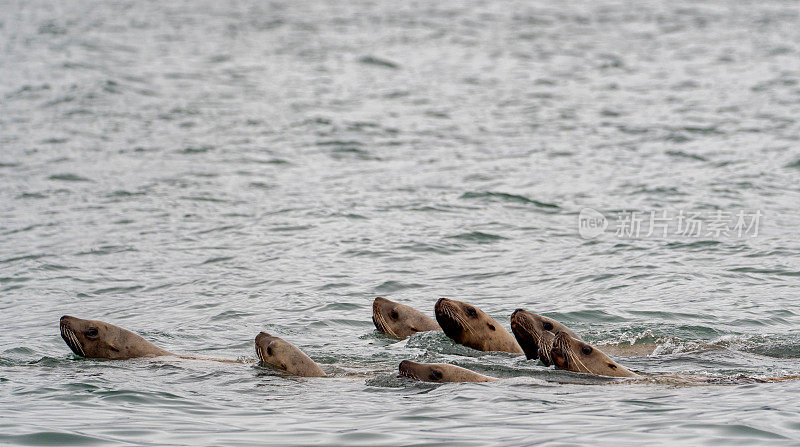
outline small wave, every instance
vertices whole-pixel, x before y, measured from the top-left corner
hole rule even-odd
[[[326,283],[326,284],[316,287],[316,290],[322,291],[326,291],[328,290],[345,288],[354,286],[354,284],[350,283]]]
[[[424,284],[410,283],[404,283],[397,281],[391,281],[391,280],[382,283],[375,288],[375,292],[384,294],[393,293],[403,290],[421,288],[428,287]]]
[[[212,146],[205,145],[203,146],[193,146],[187,147],[179,151],[179,153],[186,154],[194,154],[205,153],[213,150],[215,148]]]
[[[76,174],[66,173],[61,174],[56,174],[49,176],[49,180],[53,180],[71,182],[93,182],[89,178],[83,177]]]
[[[217,321],[238,320],[247,317],[255,316],[257,314],[250,312],[239,311],[231,310],[227,310],[215,315],[210,318],[210,321]]]
[[[16,197],[18,199],[43,199],[49,197],[45,194],[41,193],[30,193],[26,192],[21,194]]]
[[[414,243],[397,246],[393,249],[398,250],[402,250],[420,253],[431,253],[444,254],[446,255],[455,253],[459,251],[459,250],[452,248],[454,247],[445,246],[441,244],[419,243]]]
[[[0,260],[0,264],[7,263],[16,262],[26,260],[35,260],[46,256],[48,256],[43,254],[40,254],[36,255],[30,255],[20,256],[9,258],[2,260]]]
[[[700,161],[708,161],[706,158],[696,154],[686,153],[688,152],[670,150],[666,152],[667,155],[678,158],[682,158]]]
[[[558,205],[550,203],[538,201],[521,195],[512,194],[497,192],[466,192],[459,197],[462,199],[485,199],[509,202],[513,202],[527,204],[531,204],[541,208],[554,209],[560,209]]]
[[[358,61],[363,64],[377,66],[385,68],[394,69],[399,69],[400,65],[392,61],[374,56],[363,56]]]
[[[509,239],[502,236],[489,233],[485,233],[477,231],[467,233],[462,233],[457,235],[451,236],[447,236],[447,238],[454,239],[464,240],[469,241],[480,243],[487,243],[496,241],[500,240],[504,240]]]
[[[23,435],[8,435],[4,434],[0,435],[0,443],[11,445],[58,445],[62,446],[71,445],[108,445],[109,441],[106,439],[69,432],[47,431],[42,431]]]
[[[112,287],[94,290],[86,293],[79,293],[78,296],[92,296],[109,294],[113,294],[128,293],[137,291],[145,287],[140,285],[134,285],[136,286],[122,287]]]
[[[215,258],[210,258],[201,263],[200,265],[204,265],[223,262],[228,261],[234,259],[234,257],[213,257]]]
[[[747,273],[751,273],[771,275],[788,276],[800,276],[800,271],[795,271],[779,269],[758,268],[750,267],[739,267],[730,269],[728,270],[732,272]]]

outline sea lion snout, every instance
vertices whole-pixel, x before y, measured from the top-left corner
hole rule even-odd
[[[413,362],[408,360],[404,360],[402,361],[401,361],[398,368],[401,375],[405,375],[413,365],[415,363]]]
[[[70,323],[76,319],[70,316],[65,315],[60,318],[59,324],[60,334],[62,338],[68,346],[76,355],[85,356],[85,352],[82,344],[78,338]]]
[[[62,327],[69,328],[70,324],[71,321],[74,320],[74,317],[66,315],[65,315],[61,317],[59,321],[59,325]]]
[[[458,313],[458,301],[454,301],[446,298],[439,298],[435,304],[434,309],[434,314],[441,327],[442,322],[441,320],[442,318],[449,319],[454,319],[454,314]]]
[[[421,379],[418,374],[420,367],[424,365],[417,362],[408,360],[404,360],[399,363],[398,369],[399,373],[398,377],[404,377],[419,380]]]
[[[255,338],[255,342],[258,344],[263,340],[267,338],[272,337],[270,334],[264,331],[261,331]]]
[[[414,379],[420,380],[415,373],[415,368],[420,366],[419,363],[408,360],[404,360],[399,363],[398,368],[399,373],[397,377],[402,377]]]

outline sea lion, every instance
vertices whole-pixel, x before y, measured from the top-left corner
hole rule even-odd
[[[73,352],[82,357],[120,360],[141,357],[172,356],[176,355],[154,345],[135,333],[112,324],[97,320],[87,320],[65,315],[60,318],[60,328],[61,336]]]
[[[255,339],[255,349],[257,356],[262,364],[270,366],[276,369],[300,376],[311,377],[325,377],[326,375],[318,365],[304,353],[294,345],[278,337],[273,336],[265,332],[260,332]]]
[[[416,309],[409,306],[392,301],[382,297],[377,297],[373,303],[373,314],[372,319],[378,331],[394,338],[400,339],[404,339],[417,332],[428,331],[436,331],[441,330],[440,326],[431,318]]]
[[[467,303],[444,298],[440,298],[435,305],[435,315],[439,324],[447,336],[456,342],[480,351],[503,351],[511,353],[523,353],[522,349],[514,338],[505,328],[483,311]]]
[[[580,337],[561,323],[553,319],[521,309],[517,309],[512,314],[510,319],[512,331],[518,343],[528,359],[540,359],[547,366],[551,365],[550,356],[550,349],[556,332],[564,332],[576,339],[580,340]],[[539,355],[542,343],[541,337],[548,332],[546,343],[547,348],[541,350],[543,355]]]
[[[543,331],[548,331],[554,334],[560,331],[565,332],[575,339],[581,340],[580,336],[564,325],[556,320],[521,309],[517,309],[511,316],[511,329],[517,341],[525,353],[528,359],[534,359],[539,358],[548,367],[549,348],[541,351],[538,338]],[[648,342],[632,344],[619,343],[615,344],[599,344],[604,352],[614,356],[643,356],[652,354],[656,348],[656,343]],[[545,353],[544,359],[538,355],[539,351]]]
[[[399,376],[405,377],[421,381],[442,383],[449,382],[487,382],[500,380],[497,378],[483,375],[454,365],[437,363],[421,363],[405,360],[399,364]]]
[[[615,362],[603,352],[589,344],[571,336],[566,332],[561,331],[555,334],[550,353],[552,361],[558,368],[576,372],[580,372],[613,377],[638,377],[638,375]]]

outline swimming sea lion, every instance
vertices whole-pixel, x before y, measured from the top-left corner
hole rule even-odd
[[[60,320],[60,328],[61,336],[74,353],[83,357],[121,360],[142,357],[171,356],[176,355],[154,345],[135,333],[112,324],[97,320],[86,320],[69,316],[62,316]]]
[[[550,349],[556,332],[564,332],[576,339],[580,340],[580,337],[568,328],[556,320],[521,309],[516,309],[510,318],[512,331],[518,343],[525,353],[528,359],[535,359],[539,358],[546,366],[550,366]],[[544,355],[539,355],[541,343],[541,338],[544,333],[550,333],[547,336],[547,348],[540,351]]]
[[[265,332],[260,332],[255,339],[255,347],[256,353],[261,363],[299,376],[312,377],[325,377],[326,375],[318,365],[304,353],[292,344],[278,337],[273,336]]]
[[[481,310],[467,303],[440,297],[435,306],[435,315],[439,324],[447,336],[456,342],[480,351],[503,351],[513,353],[523,353],[522,349],[512,335],[495,320]]]
[[[555,334],[552,348],[550,354],[553,362],[558,368],[576,372],[581,372],[605,376],[618,377],[637,377],[638,375],[615,362],[603,352],[587,343],[577,339],[562,331]]]
[[[373,314],[372,319],[378,331],[394,338],[403,339],[416,332],[441,330],[440,326],[431,318],[416,309],[409,306],[392,301],[382,297],[377,297],[373,303]]]
[[[447,382],[487,382],[500,380],[497,378],[486,376],[454,365],[437,363],[419,363],[407,360],[403,360],[399,365],[399,375],[405,377],[421,381],[442,383]]]

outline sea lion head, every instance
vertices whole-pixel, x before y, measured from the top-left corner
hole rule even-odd
[[[265,332],[260,332],[255,339],[255,351],[261,363],[268,365],[276,369],[297,375],[309,377],[323,377],[325,374],[318,365],[299,349],[292,344],[278,337],[273,336]]]
[[[548,341],[552,342],[552,335],[560,331],[564,332],[577,339],[581,339],[575,333],[559,322],[553,319],[521,309],[517,309],[512,314],[510,319],[512,331],[518,343],[525,353],[528,359],[535,359],[539,358],[546,366],[549,366],[549,345],[547,350],[540,350],[542,334],[546,332],[551,332]],[[538,355],[540,351],[545,353],[544,357]]]
[[[400,376],[422,381],[435,382],[445,382],[444,377],[445,371],[438,365],[420,363],[407,360],[402,360],[399,365],[399,374]]]
[[[406,338],[414,333],[423,331],[440,330],[439,325],[431,318],[425,315],[421,312],[409,306],[392,301],[382,297],[377,297],[373,303],[373,312],[372,319],[378,331],[391,337],[401,339]]]
[[[77,355],[88,358],[123,359],[151,356],[170,355],[167,351],[157,347],[140,336],[130,331],[112,324],[97,320],[87,320],[69,316],[62,316],[60,320],[60,330],[61,336],[73,352]]]
[[[475,349],[485,351],[504,351],[514,353],[523,353],[513,336],[495,320],[480,309],[468,303],[441,297],[435,304],[435,315],[438,322],[445,334],[456,342]]]
[[[455,382],[484,382],[498,380],[495,378],[486,376],[454,365],[435,363],[419,363],[408,360],[404,360],[399,365],[399,376],[421,381],[438,383]]]
[[[614,361],[600,350],[587,343],[577,339],[562,331],[555,334],[551,354],[552,362],[559,368],[571,371],[614,377],[633,377],[637,375]]]

